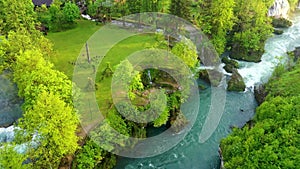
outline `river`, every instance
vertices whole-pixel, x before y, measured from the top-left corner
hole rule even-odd
[[[220,167],[220,162],[218,154],[218,147],[221,139],[225,137],[231,132],[230,127],[235,126],[241,127],[242,126],[253,117],[257,105],[252,90],[255,83],[262,82],[267,82],[277,64],[285,60],[287,51],[292,51],[296,46],[300,46],[300,13],[298,12],[290,16],[294,24],[292,27],[285,29],[283,35],[275,35],[267,40],[265,47],[265,53],[262,57],[262,62],[258,63],[239,62],[241,68],[238,70],[244,79],[247,87],[249,89],[242,93],[232,92],[227,92],[225,109],[219,125],[211,137],[204,143],[199,143],[199,136],[202,129],[202,126],[208,114],[211,103],[211,88],[207,88],[206,90],[200,92],[200,107],[198,116],[195,124],[187,136],[176,146],[170,150],[160,155],[151,158],[133,159],[120,157],[117,164],[116,169],[188,169],[212,169]],[[278,58],[282,55],[282,59]],[[245,111],[241,111],[242,108]]]

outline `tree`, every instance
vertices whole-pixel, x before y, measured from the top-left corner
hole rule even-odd
[[[300,108],[298,104],[300,97],[292,98],[288,98],[276,97],[263,103],[257,110],[257,115],[255,118],[255,126],[249,130],[247,126],[242,129],[234,129],[232,134],[221,142],[221,146],[225,163],[225,168],[299,168],[300,166],[298,162],[300,159],[300,147],[298,143],[300,139],[297,132],[300,127],[300,116],[298,112]]]
[[[53,69],[53,65],[45,60],[42,55],[39,51],[33,51],[27,51],[21,54],[18,58],[13,69],[14,71],[14,81],[18,85],[19,91],[19,95],[25,99],[25,103],[23,104],[23,108],[27,109],[34,105],[36,100],[41,93],[45,91],[51,93],[55,93],[66,103],[72,105],[73,101],[73,90],[72,92],[73,87],[72,83],[65,74]]]
[[[227,32],[231,31],[233,27],[235,18],[234,16],[233,9],[235,4],[235,0],[229,0],[225,1],[221,0],[204,0],[197,4],[195,5],[199,8],[194,15],[196,24],[201,28],[204,33],[210,37],[218,53],[221,54],[224,52],[227,42],[226,35],[227,37]]]
[[[126,0],[127,5],[131,14],[136,14],[142,12],[142,0]]]
[[[18,54],[19,55],[23,52],[30,49],[31,50],[37,50],[43,55],[48,58],[52,53],[52,45],[50,41],[43,36],[42,36],[40,32],[34,31],[36,32],[30,32],[25,29],[21,27],[15,30],[10,31],[7,36],[7,38],[2,37],[1,43],[0,44],[0,48],[2,48],[3,55],[0,55],[0,65],[2,65],[3,69],[10,69],[12,65],[16,62]]]
[[[51,24],[52,20],[52,16],[51,16],[50,12],[45,4],[41,5],[43,6],[37,7],[36,6],[36,10],[35,10],[37,14],[38,17],[37,18],[40,23],[41,21],[42,26],[48,27],[49,28]]]
[[[74,23],[75,19],[78,19],[80,16],[80,12],[79,7],[75,4],[70,2],[66,2],[63,8],[63,10],[62,8],[66,21],[66,22],[70,23]]]
[[[75,20],[79,18],[80,16],[80,10],[79,8],[75,3],[69,2],[62,3],[61,1],[54,1],[56,2],[52,3],[49,9],[45,6],[37,7],[36,10],[38,14],[38,19],[42,24],[42,25],[47,27],[51,31],[60,31],[71,28],[73,25],[74,27]],[[64,4],[63,7],[62,6],[61,8],[62,4]]]
[[[171,0],[170,9],[169,9],[171,14],[175,15],[181,18],[188,20],[188,21],[191,20],[191,13],[190,9],[191,5],[191,0]]]
[[[0,34],[2,35],[6,35],[10,32],[8,31],[16,30],[20,28],[22,28],[30,32],[35,31],[36,14],[34,10],[33,4],[31,0],[25,0],[21,1],[17,0],[0,0],[1,11],[0,12]]]
[[[187,66],[191,68],[195,68],[195,67],[199,61],[198,60],[198,56],[196,47],[191,40],[187,39],[182,39],[182,41],[178,43],[173,47],[172,52],[172,53],[180,58]]]
[[[74,111],[73,108],[68,105],[62,100],[61,100],[59,95],[57,95],[45,91],[40,93],[31,109],[29,109],[24,113],[24,117],[20,119],[18,125],[22,130],[19,136],[23,136],[23,138],[18,138],[19,140],[28,141],[34,140],[35,143],[37,143],[37,147],[31,147],[32,149],[27,152],[29,156],[33,162],[34,167],[41,168],[57,168],[62,157],[69,154],[73,154],[76,150],[78,145],[77,144],[78,138],[75,134],[79,120],[78,117]]]

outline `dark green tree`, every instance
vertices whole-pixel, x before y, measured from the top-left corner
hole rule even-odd
[[[171,0],[170,8],[169,11],[170,9],[170,14],[172,14],[184,19],[189,20],[187,21],[191,20],[191,8],[190,10],[191,4],[191,0]]]

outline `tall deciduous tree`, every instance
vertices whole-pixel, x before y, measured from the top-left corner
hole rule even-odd
[[[11,68],[12,65],[16,62],[17,58],[17,57],[21,52],[25,52],[27,50],[38,50],[43,55],[48,58],[52,53],[52,45],[50,41],[43,36],[38,31],[30,32],[25,29],[21,27],[22,28],[17,28],[17,30],[11,30],[6,37],[0,37],[1,41],[0,46],[1,51],[2,49],[2,56],[0,53],[0,63],[1,69],[6,69]]]
[[[42,56],[40,52],[32,50],[32,51],[28,50],[19,56],[15,65],[13,69],[14,71],[14,80],[17,84],[19,89],[19,95],[25,99],[24,108],[31,108],[31,106],[35,104],[35,101],[42,92],[45,91],[58,94],[62,100],[69,104],[73,104],[72,87],[72,83],[67,77],[67,76],[60,72],[52,69],[53,65],[45,60]]]
[[[27,152],[29,156],[33,162],[34,167],[39,168],[57,168],[62,157],[69,154],[73,154],[76,150],[78,145],[77,144],[78,138],[75,133],[77,128],[78,122],[78,118],[72,107],[68,106],[65,102],[61,100],[60,96],[45,91],[39,94],[32,108],[26,111],[18,126],[24,131],[23,136],[28,141],[34,140],[34,142],[38,145]]]
[[[21,0],[23,1],[15,0],[0,0],[0,8],[1,6],[0,15],[0,34],[5,35],[7,35],[9,31],[18,29],[21,27],[29,31],[30,32],[35,30],[36,13],[34,12],[34,8],[33,4],[31,0]]]

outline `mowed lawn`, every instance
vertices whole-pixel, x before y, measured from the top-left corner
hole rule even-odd
[[[71,79],[72,79],[73,72],[74,66],[69,62],[76,62],[77,58],[79,55],[81,50],[84,46],[85,42],[99,29],[102,27],[100,25],[96,25],[96,23],[91,21],[85,20],[79,20],[76,28],[62,32],[53,33],[49,33],[47,37],[49,39],[53,42],[55,55],[50,58],[51,62],[54,63],[56,69],[57,69],[63,72]]]

